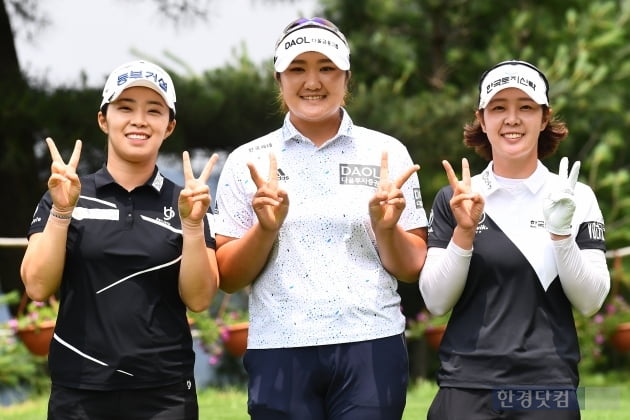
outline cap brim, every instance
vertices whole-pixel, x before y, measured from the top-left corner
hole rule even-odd
[[[519,89],[529,96],[532,100],[541,105],[549,105],[547,94],[547,84],[541,73],[530,66],[516,62],[507,62],[498,65],[487,73],[481,82],[479,87],[480,93],[478,109],[484,109],[497,93],[508,88],[515,88]]]
[[[274,67],[277,72],[284,72],[294,60],[301,54],[307,52],[319,52],[327,57],[341,70],[345,71],[350,69],[350,64],[348,59],[341,57],[337,51],[324,48],[314,49],[307,46],[292,49],[291,53],[286,53],[279,57],[274,63]]]
[[[530,97],[533,101],[540,105],[549,105],[545,94],[540,94],[540,93],[528,88],[524,88],[520,85],[516,83],[510,83],[502,86],[493,90],[490,94],[483,95],[481,96],[478,108],[482,109],[486,108],[489,103],[495,95],[504,90],[510,88],[515,88],[520,90]]]
[[[168,108],[175,110],[175,104],[169,102],[169,99],[166,94],[162,91],[152,82],[148,80],[138,79],[139,80],[134,80],[122,86],[121,85],[121,89],[116,90],[112,96],[108,99],[103,99],[101,107],[106,104],[113,102],[126,90],[133,87],[144,87],[149,88],[157,93],[162,97]]]
[[[305,28],[297,30],[292,33],[278,43],[275,54],[274,67],[277,72],[284,72],[289,66],[300,54],[311,51],[321,53],[327,57],[340,69],[345,71],[350,69],[349,49],[346,43],[339,37],[329,30],[316,27],[305,27]]]
[[[143,60],[136,60],[122,65],[113,70],[108,77],[102,92],[102,100],[100,108],[117,99],[123,91],[131,87],[146,87],[151,89],[158,93],[163,99],[172,112],[175,113],[175,108],[176,96],[172,80],[167,72],[157,65]]]

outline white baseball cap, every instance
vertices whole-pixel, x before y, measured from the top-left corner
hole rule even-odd
[[[159,66],[153,63],[141,60],[126,63],[113,70],[109,76],[105,84],[102,95],[101,109],[106,104],[113,102],[125,89],[136,86],[140,86],[150,88],[160,94],[174,114],[175,114],[176,95],[174,85],[171,78],[167,72]]]
[[[484,73],[481,78],[479,86],[479,102],[478,109],[484,109],[488,104],[495,94],[507,88],[514,87],[519,89],[526,93],[532,100],[541,105],[545,105],[549,106],[548,92],[549,88],[547,79],[541,71],[531,64],[524,61],[514,60],[510,60],[499,63]]]
[[[348,44],[345,37],[333,23],[323,18],[313,17],[315,18],[302,18],[295,21],[290,24],[285,29],[276,44],[274,59],[274,67],[277,72],[283,72],[297,56],[305,52],[312,51],[319,52],[327,57],[340,69],[345,71],[350,69],[350,52]]]

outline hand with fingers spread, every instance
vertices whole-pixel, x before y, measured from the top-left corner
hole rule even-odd
[[[549,232],[556,235],[565,236],[571,234],[571,224],[576,206],[574,198],[574,190],[578,178],[580,166],[580,161],[575,161],[568,175],[568,157],[562,157],[559,168],[559,182],[557,188],[549,193],[543,203],[543,211],[546,227]]]
[[[274,154],[270,152],[269,159],[269,164],[268,179],[264,180],[260,175],[255,167],[251,162],[247,164],[251,177],[257,188],[257,190],[252,201],[252,206],[257,217],[260,225],[264,230],[275,231],[279,230],[288,213],[289,205],[288,194],[283,190],[279,188],[277,174],[277,160]]]
[[[72,213],[81,192],[81,184],[76,171],[80,158],[82,144],[81,140],[77,140],[72,154],[67,164],[65,163],[58,150],[53,140],[49,136],[46,140],[52,160],[51,167],[51,174],[48,181],[48,188],[51,195],[54,210],[59,214],[67,215]]]
[[[450,201],[450,206],[459,227],[467,231],[475,229],[483,213],[484,207],[484,198],[478,193],[472,193],[471,180],[469,164],[466,158],[462,158],[462,181],[458,180],[454,170],[448,161],[444,160],[442,162],[444,168],[450,185],[453,191],[453,195]]]
[[[211,200],[210,190],[207,183],[213,168],[219,158],[216,153],[211,156],[206,164],[199,177],[195,178],[193,172],[188,151],[183,151],[183,159],[184,187],[180,193],[178,203],[180,216],[182,224],[190,227],[199,225],[202,221],[208,210]]]
[[[391,229],[397,224],[406,205],[405,199],[401,188],[411,175],[420,169],[419,165],[414,165],[406,170],[397,180],[393,182],[389,180],[388,158],[388,154],[385,150],[381,156],[380,177],[379,184],[376,192],[369,202],[369,212],[372,224],[374,228],[379,227],[383,229]]]

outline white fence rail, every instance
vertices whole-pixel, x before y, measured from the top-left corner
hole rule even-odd
[[[26,243],[28,242],[26,238],[17,238],[1,237],[0,240],[0,247],[24,247],[28,244]]]
[[[0,247],[26,247],[28,242],[26,238],[20,238],[0,237]],[[608,258],[623,257],[630,256],[630,246],[614,250],[610,250],[606,252],[606,257]]]

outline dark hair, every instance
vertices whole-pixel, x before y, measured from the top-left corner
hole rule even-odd
[[[550,109],[547,105],[542,105],[543,113],[543,117],[549,120],[544,130],[540,132],[538,140],[538,158],[543,159],[552,155],[555,153],[561,141],[567,137],[569,132],[565,122],[559,120],[555,117],[550,117]],[[463,143],[469,148],[474,149],[477,154],[488,161],[493,160],[492,147],[486,133],[482,129],[479,118],[476,118],[473,122],[468,123],[464,126],[463,137]],[[477,111],[483,116],[484,109]]]
[[[103,105],[100,110],[103,114],[105,116],[107,115],[107,111],[109,104],[110,103],[107,103]],[[173,121],[175,118],[175,114],[173,110],[169,107],[169,122]]]

